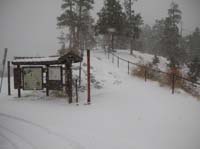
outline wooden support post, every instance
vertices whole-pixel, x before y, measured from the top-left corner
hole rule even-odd
[[[68,97],[68,86],[67,88],[68,82],[68,77],[67,72],[68,74],[68,68],[66,63],[65,66],[65,92]]]
[[[76,78],[75,82],[76,92],[76,103],[78,106],[78,80]]]
[[[18,89],[18,98],[22,97],[21,96],[21,77],[19,82]],[[21,70],[20,65],[17,65],[17,68],[20,72],[21,74]]]
[[[49,96],[49,65],[46,65],[46,96]]]
[[[8,61],[7,64],[7,70],[8,68],[7,73],[8,77],[7,75],[8,79],[8,94],[10,97],[11,93],[11,89],[10,76],[10,61]]]
[[[69,84],[69,103],[72,103],[73,101],[72,97],[73,95],[72,94],[72,90],[73,86],[72,88],[73,83],[72,80],[73,82],[72,75],[72,63],[70,63],[69,76],[69,82],[68,80]]]
[[[72,101],[72,64],[70,63],[71,64],[67,63],[69,64],[65,64],[65,84],[66,94],[67,94],[69,99],[68,100],[68,101],[71,105]]]
[[[172,73],[172,94],[174,94],[175,88],[175,75],[176,74]]]
[[[130,67],[129,69],[130,65],[130,62],[128,60],[128,74],[130,73],[130,69],[129,71]]]
[[[82,76],[81,78],[82,72],[81,74],[82,70],[82,62],[80,62],[79,75],[79,86],[81,86],[81,82]]]
[[[119,55],[118,57],[118,62],[117,63],[119,69]]]
[[[87,104],[90,104],[91,102],[91,96],[90,91],[91,93],[90,88],[90,50],[87,50],[87,72],[88,78],[87,76],[88,84],[88,93]]]

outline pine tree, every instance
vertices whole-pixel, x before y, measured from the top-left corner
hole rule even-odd
[[[200,57],[200,29],[197,27],[193,33],[193,34],[189,36],[189,42],[188,40],[189,44],[188,42],[190,51],[192,53],[191,56],[193,57],[198,56],[199,59]]]
[[[141,31],[140,27],[143,23],[143,22],[142,18],[140,14],[136,14],[134,10],[133,9],[132,4],[133,6],[133,1],[138,1],[136,0],[125,0],[124,2],[126,18],[126,35],[129,37],[130,41],[130,54],[134,53],[133,52],[133,48],[136,48],[135,40],[139,38],[139,35]]]
[[[159,57],[155,54],[153,58],[152,64],[153,63],[155,65],[156,65],[160,62]]]
[[[75,9],[75,5],[76,5],[74,0],[63,0],[63,5],[62,3],[61,7],[64,12],[58,17],[57,18],[57,22],[58,20],[57,26],[61,28],[67,28],[65,29],[69,30],[69,38],[70,36],[69,43],[69,48],[72,48],[74,46],[75,42],[75,29],[77,25],[77,15]]]
[[[195,82],[199,79],[197,78],[200,78],[200,60],[197,56],[195,57],[194,57],[190,65],[189,66],[189,70],[188,75],[193,82]]]
[[[65,33],[62,31],[60,36],[58,37],[59,43],[60,45],[61,43],[61,47],[59,51],[58,50],[59,55],[63,55],[64,54],[65,46],[66,36],[65,38]]]
[[[84,15],[87,14],[84,12],[89,12],[92,8],[92,4],[95,2],[92,0],[63,0],[63,3],[61,7],[62,8],[64,12],[58,17],[57,16],[58,24],[57,22],[58,27],[63,28],[67,28],[67,30],[69,30],[70,37],[69,42],[69,48],[75,48],[79,49],[81,44],[80,37],[81,33],[85,26],[84,22],[83,24]],[[87,13],[88,15],[90,14],[88,13]]]
[[[179,30],[178,25],[180,23],[181,19],[181,12],[178,8],[178,4],[172,2],[170,8],[169,10],[168,8],[168,16],[165,20],[165,23],[163,36],[161,40],[162,45],[162,49],[164,50],[165,57],[166,56],[170,62],[169,66],[172,67],[176,67],[180,64],[180,60],[181,56],[180,55],[182,51],[181,51],[179,42],[180,40]]]
[[[154,41],[150,41],[153,43],[152,49],[153,47],[153,53],[159,55],[166,56],[162,53],[164,53],[162,47],[161,38],[162,40],[164,32],[165,24],[165,20],[163,19],[159,19],[161,20],[156,20],[155,23],[152,28],[152,38],[150,38]]]
[[[88,21],[88,18],[91,18],[89,11],[93,8],[94,0],[74,0],[76,4],[78,20],[77,21],[77,42],[78,48],[82,48],[83,42],[81,39],[81,34],[83,34],[85,29],[88,28],[91,22],[85,22]]]
[[[94,47],[96,43],[95,38],[95,29],[93,24],[94,22],[94,20],[90,15],[88,11],[87,11],[83,13],[82,26],[80,34],[80,42],[81,40],[80,47],[82,49],[90,49]]]
[[[96,26],[96,30],[97,34],[102,34],[104,35],[109,34],[109,29],[113,29],[115,31],[115,35],[120,35],[122,33],[123,29],[125,15],[122,11],[122,7],[119,1],[117,0],[106,0],[104,1],[104,5],[103,7],[99,13],[97,13],[98,17],[98,18]]]

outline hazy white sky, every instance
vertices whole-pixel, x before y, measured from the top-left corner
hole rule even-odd
[[[62,0],[0,0],[0,50],[3,50],[6,46],[9,50],[10,57],[15,56],[25,56],[48,55],[55,54],[59,46],[57,38],[60,31],[56,27],[56,18],[61,12],[60,5],[61,7]],[[135,4],[135,8],[137,12],[140,12],[143,17],[145,23],[152,24],[154,23],[155,19],[159,19],[167,15],[167,10],[172,0],[139,0]],[[179,5],[183,13],[183,22],[184,32],[187,33],[191,32],[196,26],[200,26],[200,0],[175,0]],[[91,14],[96,17],[96,12],[100,10],[103,4],[103,0],[95,0],[94,10]]]

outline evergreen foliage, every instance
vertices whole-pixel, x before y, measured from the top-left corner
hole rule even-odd
[[[89,33],[88,28],[91,27],[92,19],[89,12],[92,8],[92,6],[94,2],[93,0],[63,0],[63,4],[61,6],[63,13],[58,17],[57,18],[58,23],[57,24],[58,27],[61,28],[67,29],[68,32],[69,30],[69,48],[76,48],[80,49],[81,47],[81,34],[84,34],[90,36],[88,35]]]
[[[99,17],[96,26],[96,32],[100,34],[107,34],[110,32],[108,31],[111,27],[112,28],[115,30],[116,34],[118,34],[122,33],[122,32],[124,25],[125,14],[122,11],[122,7],[119,1],[117,0],[106,0],[104,1],[104,5],[103,7],[99,13],[97,13],[98,17]]]
[[[177,67],[180,63],[180,53],[182,52],[180,46],[179,42],[180,40],[179,30],[178,25],[180,23],[181,19],[181,12],[178,7],[178,4],[172,2],[169,10],[168,11],[168,16],[165,20],[164,29],[163,35],[161,41],[162,47],[164,54],[168,59],[170,62],[169,67]]]
[[[140,14],[135,13],[135,11],[134,11],[132,6],[134,1],[137,1],[135,0],[125,0],[124,2],[126,18],[126,23],[125,27],[126,25],[125,32],[127,37],[128,35],[130,42],[130,54],[134,53],[133,52],[133,48],[137,49],[136,48],[136,45],[135,40],[138,39],[141,31],[140,27],[143,23],[143,22],[142,18]]]
[[[159,57],[155,54],[153,58],[152,64],[155,65],[156,65],[160,62]]]
[[[200,61],[199,63],[200,59],[198,57],[194,57],[194,58],[189,66],[189,70],[188,75],[193,82],[199,81],[198,80],[199,77],[200,79]]]

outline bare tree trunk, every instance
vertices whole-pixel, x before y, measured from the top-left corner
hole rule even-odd
[[[81,21],[82,13],[82,0],[79,0],[79,18],[78,22],[77,35],[77,46],[80,50],[81,46],[81,40],[80,36],[81,28],[81,23],[82,19]]]

